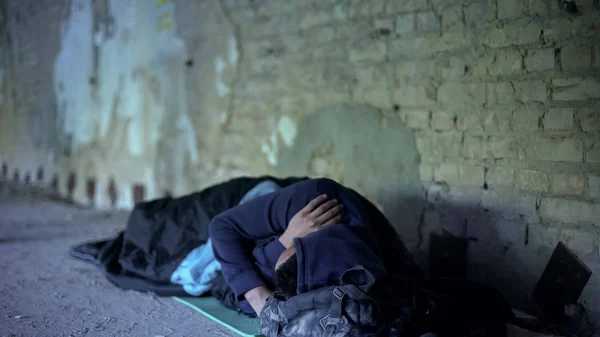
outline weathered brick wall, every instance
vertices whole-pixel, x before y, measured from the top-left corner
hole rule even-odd
[[[498,285],[524,306],[553,248],[560,239],[571,248],[598,274],[600,207],[600,14],[597,2],[577,0],[579,14],[568,14],[558,1],[532,0],[418,0],[396,1],[372,0],[368,1],[227,1],[234,22],[241,28],[243,44],[243,75],[235,89],[235,113],[228,126],[233,131],[269,127],[267,111],[288,116],[297,121],[322,107],[341,103],[370,105],[379,108],[383,116],[399,119],[414,131],[421,162],[420,169],[421,179],[427,190],[428,205],[419,230],[423,233],[444,231],[476,238],[470,245],[471,277]],[[583,298],[593,310],[600,311],[599,279],[597,275],[592,277]],[[245,145],[248,152],[260,155],[260,144]],[[411,246],[418,250],[425,250],[426,241]],[[395,146],[391,144],[372,144],[376,146]]]

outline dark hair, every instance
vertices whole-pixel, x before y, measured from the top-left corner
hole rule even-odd
[[[275,293],[284,297],[287,298],[297,295],[298,271],[298,262],[296,254],[293,254],[275,270],[274,275]]]

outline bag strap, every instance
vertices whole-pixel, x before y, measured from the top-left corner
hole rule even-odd
[[[335,287],[332,292],[333,296],[330,308],[329,315],[323,318],[320,323],[326,334],[332,335],[334,333],[336,324],[342,319],[344,307],[344,300],[347,296],[352,300],[357,301],[361,301],[370,299],[367,293],[374,284],[375,280],[374,276],[362,266],[357,266],[346,271],[340,278],[340,286]],[[366,276],[366,282],[360,285],[352,284],[346,282],[351,281],[357,282],[359,276]]]
[[[346,319],[343,315],[344,307],[344,299],[348,298],[355,301],[361,301],[371,299],[359,286],[348,284],[346,285],[338,286],[333,289],[333,297],[328,315],[322,318],[319,322],[324,332],[324,336],[333,336],[338,325],[347,323]]]
[[[344,298],[348,297],[352,300],[357,301],[361,301],[371,299],[360,287],[353,285],[345,285],[333,288],[333,298],[331,302],[331,306],[330,311],[332,318],[337,318],[341,317],[343,310]]]
[[[359,288],[362,292],[367,293],[370,289],[375,283],[375,278],[372,273],[367,270],[363,266],[359,265],[349,269],[344,272],[340,278],[340,285],[347,285],[349,284],[354,285]],[[366,280],[362,284],[358,285],[361,276],[364,276]]]
[[[302,311],[312,309],[321,309],[328,308],[331,302],[330,296],[331,292],[323,288],[302,294],[297,295],[285,301],[278,301],[278,307],[279,311],[286,319],[294,316]]]

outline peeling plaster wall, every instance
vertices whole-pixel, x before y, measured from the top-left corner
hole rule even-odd
[[[236,85],[241,77],[243,53],[240,28],[234,25],[224,2],[216,1],[204,1],[182,3],[175,6],[175,18],[178,23],[177,34],[189,48],[186,85],[189,93],[187,102],[192,124],[197,132],[199,159],[198,164],[190,167],[186,173],[190,180],[188,190],[204,187],[234,176],[268,171],[272,170],[262,156],[247,156],[240,153],[245,144],[253,141],[247,139],[251,134],[254,138],[256,131],[263,134],[264,130],[245,128],[241,130],[231,130],[229,126],[236,113],[235,99],[236,95]]]
[[[120,192],[116,200],[117,207],[131,208],[133,201],[130,192],[134,184],[145,186],[144,197],[153,198],[163,195],[165,185],[172,186],[173,192],[180,194],[184,187],[182,170],[186,159],[193,163],[199,162],[195,131],[191,126],[187,109],[184,74],[185,46],[174,34],[175,24],[173,18],[174,6],[170,1],[134,2],[107,1],[107,17],[99,21],[95,31],[93,25],[93,10],[91,1],[73,1],[69,20],[63,23],[61,46],[54,68],[55,91],[62,124],[60,132],[69,141],[65,150],[72,154],[66,158],[59,158],[56,165],[66,171],[68,166],[84,179],[95,178],[100,188],[106,186],[109,179],[115,179]],[[157,160],[158,146],[163,129],[173,129],[173,141],[177,143],[176,150],[168,164],[175,173],[169,178],[161,174],[161,161]],[[95,204],[100,207],[110,205],[105,194],[99,194]],[[84,188],[75,188],[75,199],[82,199]],[[97,52],[97,64],[92,63]]]
[[[154,198],[169,193],[180,194],[190,190],[184,172],[186,166],[198,165],[199,159],[196,131],[191,121],[187,101],[185,66],[187,51],[183,41],[176,36],[175,9],[172,2],[163,0],[138,2],[74,0],[66,3],[8,1],[7,16],[11,19],[9,27],[14,39],[12,45],[6,48],[21,57],[21,49],[42,54],[43,61],[33,59],[28,66],[14,67],[14,77],[21,88],[16,88],[17,95],[29,98],[17,102],[13,113],[6,111],[2,114],[6,127],[26,123],[23,113],[34,108],[42,120],[28,127],[29,138],[21,130],[5,131],[7,141],[1,145],[9,147],[11,137],[24,144],[2,150],[3,160],[13,172],[34,172],[40,164],[46,169],[44,182],[55,185],[60,193],[82,203],[103,207],[131,208],[137,197]],[[52,104],[32,106],[30,98],[39,94],[28,89],[21,77],[31,77],[36,68],[43,68],[45,83],[37,88]],[[40,34],[41,27],[35,31],[41,36],[53,34],[54,44],[49,48],[39,39],[26,40],[33,19],[52,22],[56,29]],[[48,129],[55,140],[39,142],[39,134]],[[61,19],[46,13],[58,13]],[[165,149],[165,137],[171,145]]]
[[[236,175],[274,171],[263,155],[239,156],[239,149],[247,142],[243,133],[228,128],[235,111],[235,87],[241,76],[242,53],[239,27],[235,27],[225,2],[182,2],[177,7],[172,1],[160,0],[143,2],[102,0],[44,1],[14,1],[6,1],[4,29],[2,88],[6,98],[2,100],[2,138],[0,154],[7,178],[53,186],[61,195],[80,203],[102,208],[131,208],[135,201],[167,195],[180,195]],[[274,139],[253,134],[261,144]],[[263,134],[265,130],[247,129],[251,133]],[[290,128],[290,123],[284,121],[281,128]],[[273,135],[276,120],[270,123]]]

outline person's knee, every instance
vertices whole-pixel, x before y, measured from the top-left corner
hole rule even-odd
[[[219,214],[212,218],[208,226],[208,232],[209,238],[216,239],[220,237],[220,233],[223,231],[224,227],[223,223],[224,221],[222,218],[222,214]]]

